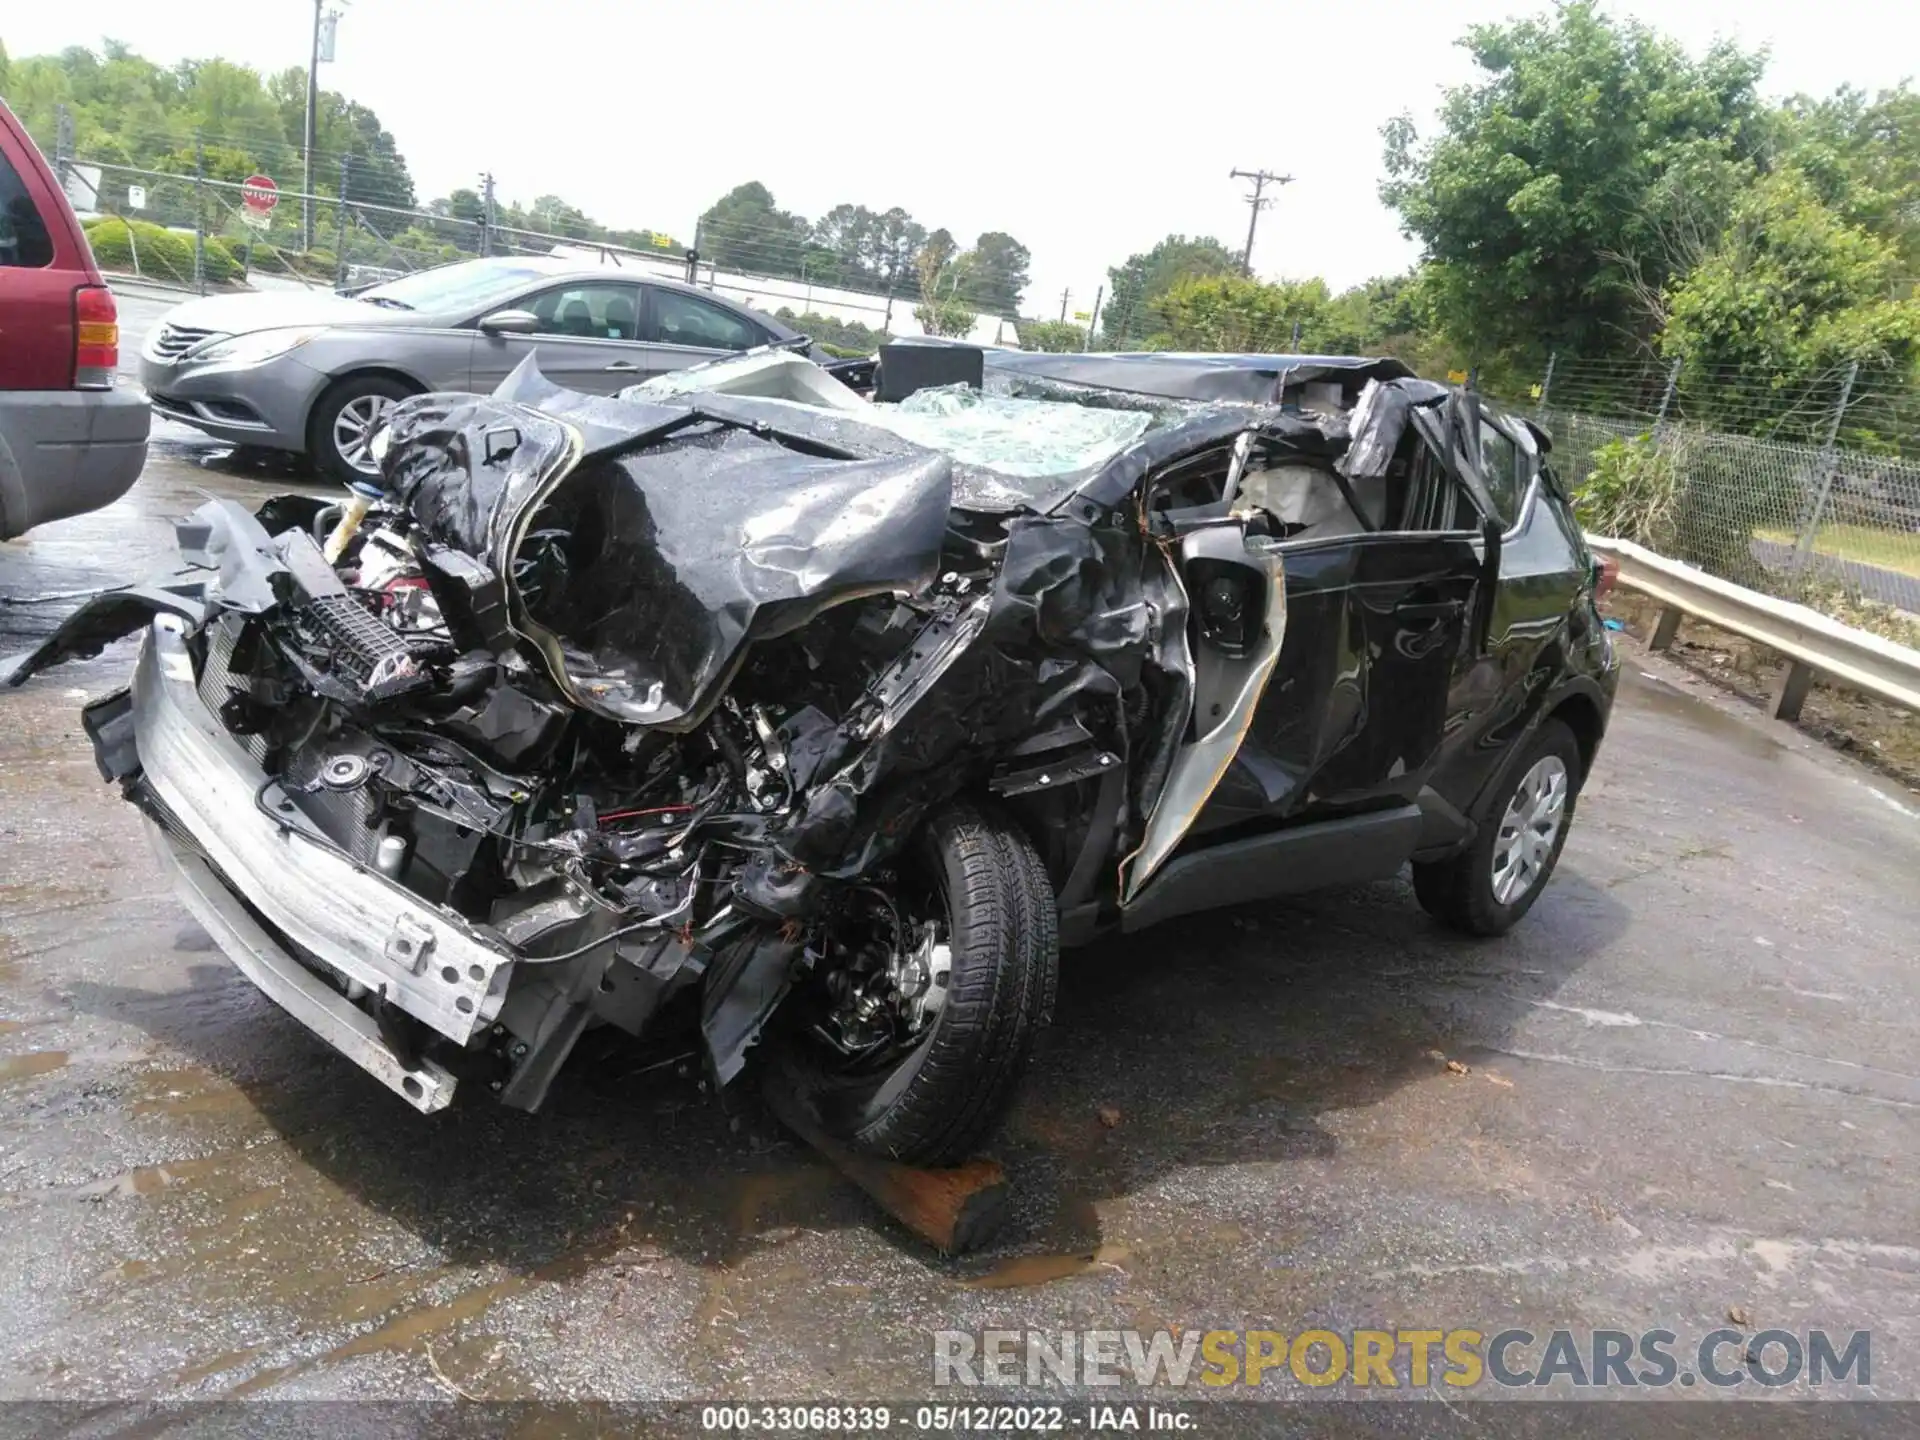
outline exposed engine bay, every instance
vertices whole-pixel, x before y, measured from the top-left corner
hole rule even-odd
[[[914,848],[929,816],[965,796],[1012,816],[1046,910],[1110,916],[1148,887],[1217,784],[1276,660],[1286,615],[1278,544],[1317,525],[1366,523],[1413,407],[1441,393],[1392,373],[1350,375],[1327,407],[1185,402],[1015,376],[1011,398],[1075,411],[1072,469],[1013,475],[913,439],[850,404],[783,398],[767,381],[599,398],[558,390],[525,365],[494,396],[420,395],[393,412],[378,489],[338,502],[282,495],[251,514],[216,500],[180,527],[190,581],[102,598],[64,642],[71,653],[165,613],[200,703],[264,778],[251,803],[290,842],[319,846],[445,918],[493,958],[459,967],[397,920],[381,968],[321,954],[257,907],[279,942],[374,1022],[393,1055],[474,1072],[507,1103],[535,1109],[584,1029],[602,1022],[639,1035],[674,1013],[698,1033],[715,1080],[732,1081],[771,1022],[840,1074],[886,1075],[939,1026],[964,948],[950,915],[952,877]],[[104,770],[218,873],[222,855],[180,823],[133,733],[140,684],[88,711]],[[420,1001],[438,973],[455,990],[450,1012]],[[1087,406],[1121,414],[1120,426],[1087,430]],[[1349,417],[1370,427],[1349,453]]]

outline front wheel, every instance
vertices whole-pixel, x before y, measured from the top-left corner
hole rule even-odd
[[[1571,731],[1559,720],[1547,719],[1509,767],[1489,800],[1474,840],[1459,854],[1443,861],[1412,865],[1415,894],[1426,911],[1452,928],[1478,937],[1504,934],[1531,909],[1554,870],[1570,829],[1583,770],[1579,746]]]
[[[310,460],[322,473],[346,485],[378,478],[379,466],[372,452],[372,442],[395,404],[415,392],[405,382],[382,375],[347,376],[326,390],[315,404],[309,421],[307,440]]]
[[[929,821],[891,886],[851,891],[825,932],[812,1002],[798,1007],[806,1019],[785,1047],[784,1067],[829,1134],[861,1152],[916,1164],[939,1165],[962,1161],[994,1133],[1009,1108],[1039,1033],[1050,1020],[1056,994],[1059,950],[1056,902],[1044,866],[1025,834],[998,815],[955,804]]]

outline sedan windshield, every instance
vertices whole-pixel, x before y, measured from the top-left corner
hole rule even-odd
[[[548,272],[532,266],[508,264],[487,260],[474,260],[442,266],[390,280],[357,293],[357,298],[377,304],[426,312],[481,310],[497,300],[505,299]]]

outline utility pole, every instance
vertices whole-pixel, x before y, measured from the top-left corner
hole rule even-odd
[[[479,251],[482,256],[490,256],[492,252],[495,201],[494,178],[490,172],[483,172],[481,176],[481,191],[482,209]]]
[[[310,55],[307,77],[304,134],[303,201],[302,251],[312,250],[314,219],[313,203],[314,175],[314,153],[316,145],[317,111],[317,66],[319,62],[321,30],[324,0],[314,0]]]
[[[193,261],[193,286],[196,294],[205,295],[205,194],[204,189],[205,167],[204,146],[200,132],[196,130],[194,143],[195,153],[194,203],[195,225]]]
[[[70,168],[75,146],[75,129],[72,113],[64,102],[55,105],[56,117],[55,153],[54,158],[56,175],[62,191],[67,193]],[[94,208],[99,208],[97,195]]]
[[[350,156],[343,155],[340,164],[339,192],[340,200],[336,208],[336,289],[344,289],[347,282],[349,210],[347,199],[350,175]]]
[[[1240,178],[1252,181],[1252,188],[1247,198],[1251,213],[1246,243],[1242,258],[1243,270],[1251,276],[1251,257],[1259,213],[1273,204],[1272,199],[1265,197],[1263,192],[1268,184],[1281,185],[1292,182],[1293,176],[1273,173],[1264,170],[1246,171],[1234,167],[1230,172],[1230,178]]]
[[[1065,324],[1067,317],[1070,294],[1070,289],[1063,289],[1061,297],[1060,323]]]

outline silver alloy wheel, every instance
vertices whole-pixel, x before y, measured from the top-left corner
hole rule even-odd
[[[1491,879],[1494,900],[1503,906],[1515,903],[1537,884],[1552,852],[1564,819],[1569,786],[1568,769],[1560,757],[1548,754],[1535,763],[1521,780],[1503,816],[1492,852]]]
[[[341,408],[332,424],[333,441],[340,456],[355,470],[368,475],[378,474],[379,466],[371,448],[371,440],[384,423],[385,417],[395,403],[390,397],[375,394],[356,397]]]

